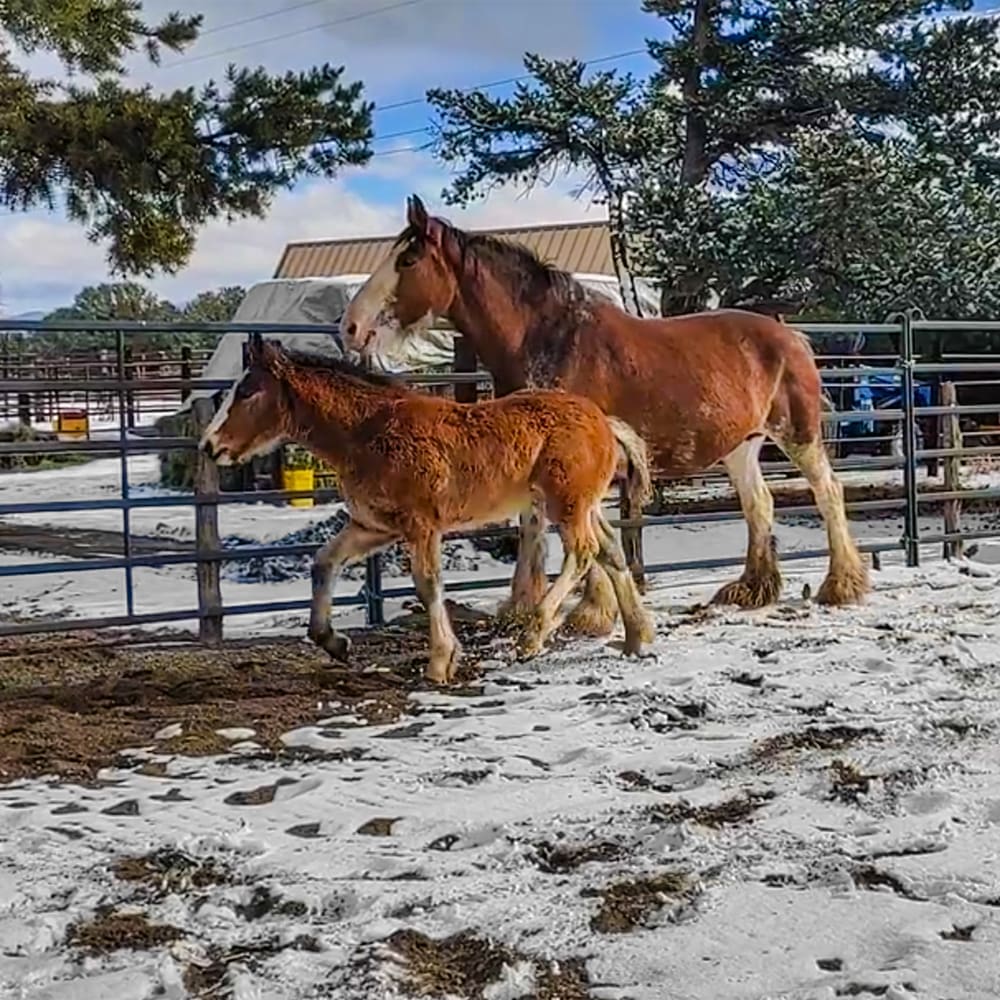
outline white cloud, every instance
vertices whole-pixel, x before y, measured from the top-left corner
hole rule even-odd
[[[229,284],[248,284],[271,277],[285,243],[295,240],[368,236],[394,233],[404,227],[405,195],[416,191],[431,210],[464,228],[483,228],[604,218],[604,209],[572,196],[577,184],[569,177],[529,192],[510,187],[498,190],[466,210],[445,205],[439,196],[449,177],[427,156],[399,154],[408,158],[410,168],[396,181],[395,168],[386,170],[382,165],[396,157],[375,158],[371,171],[333,182],[315,183],[278,196],[267,219],[211,223],[203,231],[189,266],[177,276],[156,278],[149,283],[162,295],[181,303],[201,291]],[[108,280],[103,247],[88,243],[82,228],[57,216],[9,216],[0,248],[0,303],[8,314],[66,304],[82,286]],[[352,181],[364,176],[385,180],[386,194],[367,198],[352,188]]]

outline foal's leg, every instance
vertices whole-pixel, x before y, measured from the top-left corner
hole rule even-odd
[[[773,515],[773,499],[764,479],[759,462],[759,454],[764,441],[763,435],[745,441],[722,460],[739,497],[742,511],[748,526],[748,546],[744,571],[739,579],[722,587],[713,598],[713,603],[735,605],[746,608],[758,608],[776,602],[780,594],[782,581],[772,535]]]
[[[624,652],[628,655],[640,653],[642,642],[652,642],[655,637],[655,625],[651,615],[644,607],[634,575],[630,570],[622,547],[599,507],[594,510],[593,521],[598,542],[597,560],[604,568],[613,587],[625,628]]]
[[[546,550],[544,505],[534,496],[531,508],[521,513],[519,520],[519,541],[517,561],[513,577],[511,596],[498,610],[498,617],[515,622],[523,621],[530,617],[538,606],[545,591],[547,580],[545,569]]]
[[[817,601],[822,604],[841,605],[859,603],[870,588],[868,571],[851,535],[848,525],[842,486],[833,471],[821,437],[807,444],[800,444],[778,441],[779,446],[808,481],[825,524],[830,552],[830,561],[828,573],[817,595]]]
[[[519,645],[521,658],[527,659],[540,653],[547,639],[562,621],[560,612],[562,604],[590,566],[596,554],[598,546],[588,513],[575,513],[560,526],[564,550],[563,563],[559,574],[543,597],[523,634]]]
[[[430,656],[425,676],[434,683],[444,684],[453,680],[457,667],[460,646],[452,628],[444,602],[440,555],[441,535],[435,532],[411,541],[412,565],[412,575],[417,593],[428,612],[430,632]]]
[[[321,547],[315,556],[312,571],[312,601],[308,634],[310,639],[338,660],[345,660],[350,650],[350,641],[348,637],[333,630],[330,624],[332,590],[333,582],[344,565],[361,559],[373,552],[390,544],[397,539],[397,535],[365,527],[351,520],[339,533]]]

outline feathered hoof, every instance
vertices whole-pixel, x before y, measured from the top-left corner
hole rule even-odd
[[[611,609],[583,599],[569,614],[563,626],[565,632],[582,636],[597,637],[603,637],[609,635],[613,631],[617,616],[617,609]]]
[[[848,606],[862,603],[865,596],[871,588],[867,567],[860,562],[846,570],[832,572],[826,577],[817,594],[817,603],[828,606]]]
[[[776,573],[767,575],[750,577],[745,574],[737,580],[723,586],[712,599],[712,604],[736,606],[745,609],[757,609],[776,603],[781,593],[782,581],[780,575]]]

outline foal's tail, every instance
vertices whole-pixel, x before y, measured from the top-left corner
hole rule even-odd
[[[644,440],[630,425],[616,417],[608,416],[608,423],[615,439],[624,452],[627,460],[627,487],[629,498],[634,508],[639,510],[652,499],[653,493],[650,469],[647,450]]]

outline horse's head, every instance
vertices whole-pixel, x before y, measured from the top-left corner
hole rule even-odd
[[[281,377],[287,358],[280,344],[274,341],[264,341],[260,333],[252,333],[249,338],[247,367],[228,393],[216,414],[202,436],[199,448],[220,465],[241,464],[257,456],[268,453],[287,439],[289,409]]]
[[[456,294],[457,279],[444,251],[445,224],[440,220],[429,216],[422,202],[415,194],[407,201],[407,226],[394,243],[390,252],[350,302],[341,320],[341,330],[346,347],[368,357],[376,353],[391,354],[393,347],[410,335],[428,327],[434,319],[448,312]]]

